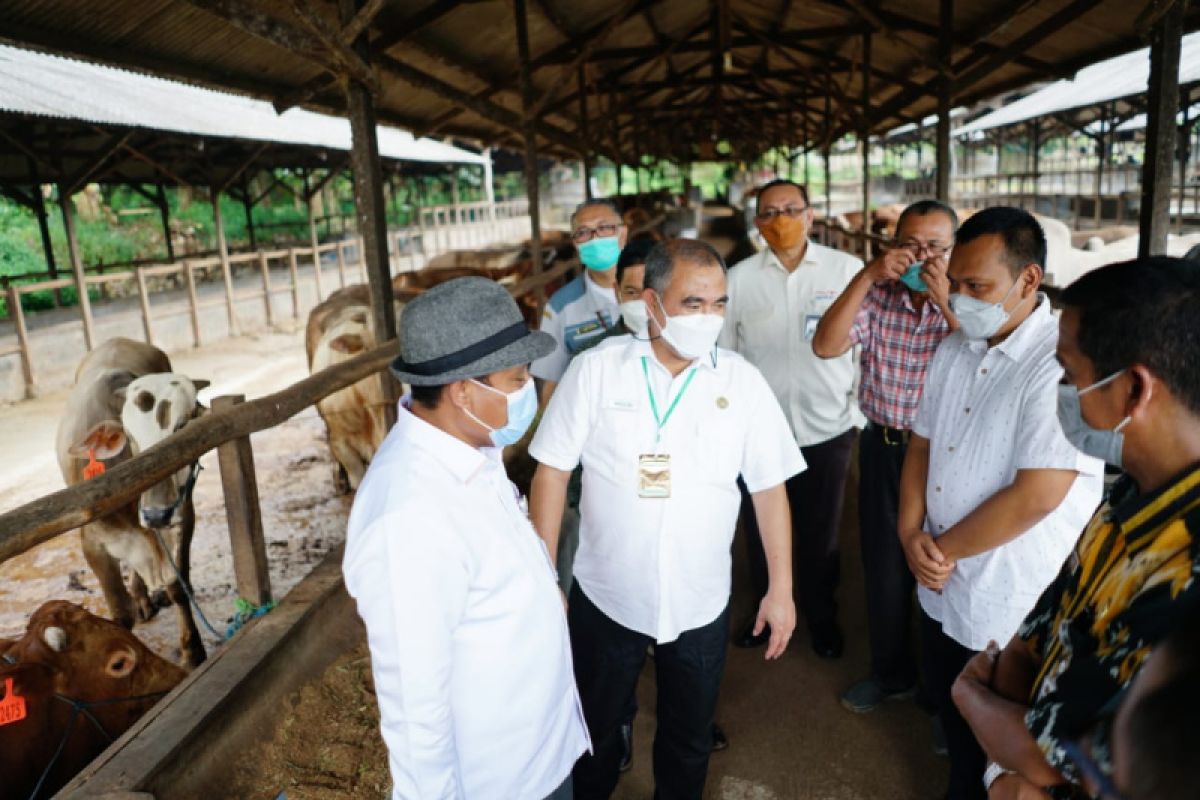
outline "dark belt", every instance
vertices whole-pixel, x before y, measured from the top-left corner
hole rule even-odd
[[[868,421],[867,430],[872,431],[882,440],[885,445],[896,447],[907,446],[911,436],[911,431],[906,429],[901,429],[879,424],[872,421]]]

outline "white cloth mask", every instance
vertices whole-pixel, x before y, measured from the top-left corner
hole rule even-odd
[[[644,301],[640,298],[620,304],[620,313],[626,327],[632,334],[640,336],[646,332],[648,325],[648,312]]]
[[[697,359],[713,351],[725,320],[722,315],[705,313],[670,316],[665,310],[661,296],[655,295],[666,321],[662,329],[662,338],[680,357],[687,359]]]

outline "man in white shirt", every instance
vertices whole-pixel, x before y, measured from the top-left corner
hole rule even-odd
[[[394,376],[414,387],[400,404],[398,421],[377,453],[357,493],[350,516],[343,567],[347,587],[366,626],[384,739],[388,748],[394,800],[420,798],[570,800],[570,769],[589,742],[573,677],[567,624],[552,565],[501,462],[501,447],[519,440],[536,413],[538,399],[526,365],[552,348],[548,335],[527,330],[515,301],[495,281],[471,277],[440,284],[409,303],[400,321],[401,356],[391,365]]]
[[[650,643],[655,643],[659,725],[654,748],[654,771],[658,798],[701,798],[712,741],[712,722],[725,659],[731,567],[730,549],[740,502],[737,481],[741,473],[752,495],[765,542],[770,583],[757,615],[757,627],[772,626],[767,658],[782,655],[795,623],[791,581],[790,522],[783,482],[805,467],[780,408],[761,374],[737,354],[714,347],[726,301],[724,264],[709,244],[683,239],[657,245],[646,259],[644,301],[649,314],[649,339],[621,338],[578,356],[569,368],[546,411],[529,453],[539,462],[531,493],[531,519],[554,553],[569,474],[582,461],[581,535],[568,611],[577,679],[595,750],[575,767],[574,786],[577,798],[608,798],[616,784],[620,745],[619,731]]]
[[[790,181],[776,180],[764,185],[757,194],[756,225],[770,247],[729,269],[730,300],[720,345],[736,351],[761,370],[785,412],[809,469],[788,481],[786,491],[791,504],[799,604],[810,631],[813,651],[823,658],[838,658],[843,652],[843,638],[838,621],[835,595],[840,571],[838,541],[847,472],[856,428],[864,423],[855,400],[855,367],[851,351],[827,360],[814,354],[812,343],[819,320],[864,266],[860,259],[807,240],[814,216],[804,188]],[[752,582],[759,596],[767,590],[761,540],[748,500],[743,500],[743,516]],[[766,636],[754,633],[752,620],[734,640],[741,647],[761,646]]]
[[[982,798],[985,755],[950,698],[950,686],[967,662],[991,641],[1008,642],[1060,567],[1101,497],[1103,470],[1099,461],[1076,450],[1063,434],[1057,415],[1058,384],[1063,373],[1054,355],[1059,331],[1047,297],[1038,291],[1044,271],[1046,246],[1043,230],[1033,217],[1020,209],[997,207],[973,215],[959,230],[948,270],[951,286],[950,305],[960,328],[941,343],[931,362],[902,473],[898,529],[908,562],[919,584],[924,673],[944,727],[951,764],[949,799]]]

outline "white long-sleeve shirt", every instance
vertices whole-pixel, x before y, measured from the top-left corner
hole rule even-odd
[[[522,510],[496,450],[477,450],[412,415],[402,400],[397,423],[374,458],[356,496],[350,518],[343,567],[346,585],[367,628],[383,737],[388,748],[394,800],[544,798],[561,784],[589,742],[574,681],[566,620],[553,569],[544,546]]]

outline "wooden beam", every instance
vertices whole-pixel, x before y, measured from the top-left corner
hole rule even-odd
[[[365,85],[374,92],[378,92],[378,80],[366,63],[341,39],[341,32],[305,0],[292,0],[292,9],[297,18],[317,39],[325,49],[342,74]]]
[[[627,0],[606,23],[602,30],[584,44],[574,58],[567,66],[560,70],[559,74],[531,107],[525,109],[524,113],[530,117],[536,117],[555,96],[565,83],[575,75],[576,71],[588,58],[592,52],[606,41],[620,25],[626,21],[643,0]]]
[[[1073,22],[1100,4],[1101,0],[1075,0],[1000,49],[988,55],[977,65],[957,77],[955,81],[955,93],[960,93],[992,74],[999,68],[1012,61],[1016,54],[1026,52],[1034,48],[1047,38]]]
[[[187,3],[213,15],[243,32],[274,45],[286,51],[313,61],[327,69],[332,69],[332,65],[325,61],[321,55],[327,50],[317,38],[273,17],[255,10],[255,5],[237,0],[182,0]]]
[[[219,186],[219,191],[227,191],[238,178],[271,146],[271,142],[264,142],[252,150],[251,154],[247,157],[226,176],[224,181]]]
[[[951,126],[952,86],[951,78],[946,70],[936,77],[938,115],[935,134],[936,170],[936,198],[945,203],[950,202],[950,196],[952,161],[950,130]],[[939,0],[939,31],[938,54],[939,62],[949,65],[952,58],[954,34],[954,0]],[[881,117],[888,113],[880,110]]]
[[[339,36],[340,42],[346,46],[351,46],[367,29],[389,0],[368,0],[349,22],[342,27]]]
[[[1173,160],[1175,153],[1176,126],[1175,119],[1179,101],[1178,78],[1185,3],[1177,0],[1155,24],[1151,32],[1149,92],[1145,155],[1143,165],[1139,228],[1138,257],[1166,254],[1169,226]]]
[[[528,208],[531,229],[530,250],[535,277],[543,272],[540,214],[539,181],[536,142],[536,138],[533,134],[533,116],[530,111],[534,104],[533,96],[532,69],[530,61],[527,9],[525,0],[513,0],[523,113],[524,167]],[[540,285],[537,292],[538,305],[537,314],[539,319],[546,300],[545,286]]]

